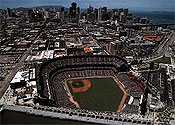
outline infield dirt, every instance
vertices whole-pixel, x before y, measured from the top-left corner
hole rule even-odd
[[[70,101],[71,101],[76,104],[78,108],[84,109],[102,111],[115,111],[120,112],[123,105],[127,96],[127,93],[116,78],[112,76],[96,76],[94,77],[84,77],[74,78],[68,79],[65,83],[67,91],[68,90],[70,97]]]

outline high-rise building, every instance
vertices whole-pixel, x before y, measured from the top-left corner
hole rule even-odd
[[[106,21],[105,16],[107,12],[107,7],[103,7],[102,10],[102,20],[105,21],[105,19]]]
[[[86,13],[87,19],[87,20],[92,21],[93,19],[94,18],[92,12],[93,14],[93,8],[90,4],[88,9],[87,7]]]
[[[7,16],[10,17],[12,16],[12,13],[10,8],[7,8]]]
[[[80,15],[80,7],[77,7],[77,5],[74,1],[71,5],[71,7],[69,9],[69,13],[70,19],[77,20],[79,19]]]
[[[124,11],[124,16],[127,17],[128,15],[128,8],[125,8]]]
[[[122,11],[123,13],[123,8],[120,8],[119,11],[119,15]]]
[[[80,7],[77,7],[77,13],[80,14]]]
[[[107,12],[107,7],[103,7],[102,11],[105,13]]]
[[[77,7],[76,12],[77,10],[76,14],[77,12],[76,16],[79,20],[80,18],[80,7]]]
[[[61,12],[65,11],[64,10],[64,7],[61,7]]]
[[[64,7],[62,7],[60,11],[60,19],[64,20],[65,14]]]
[[[102,7],[100,6],[98,10],[98,21],[101,21],[102,19]]]
[[[93,11],[93,6],[89,5],[90,12],[92,13]]]
[[[74,1],[72,4],[72,15],[75,19],[76,15],[76,11],[77,5]]]
[[[76,10],[77,5],[74,1],[72,4],[73,11],[74,10]]]
[[[123,22],[124,20],[124,12],[121,12],[120,15],[120,22]]]
[[[73,15],[73,10],[71,6],[69,9],[69,15],[72,19]]]
[[[94,10],[95,18],[96,21],[98,18],[98,9],[96,7]]]
[[[85,13],[90,14],[93,12],[93,8],[90,4],[88,9],[87,7],[87,12]]]

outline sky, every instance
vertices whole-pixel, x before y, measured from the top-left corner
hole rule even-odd
[[[90,4],[94,7],[105,6],[111,9],[114,8],[129,8],[130,10],[137,11],[143,11],[141,12],[148,11],[160,11],[175,12],[175,0],[0,0],[0,8],[2,9],[6,9],[7,7],[11,8],[24,7],[30,7],[48,5],[61,5],[65,7],[70,7],[70,6],[72,2],[76,2],[80,8],[87,8],[89,5]]]

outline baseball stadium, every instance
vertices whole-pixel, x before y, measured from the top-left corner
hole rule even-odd
[[[47,100],[52,103],[50,105],[58,107],[87,110],[90,111],[94,111],[107,112],[105,111],[114,112],[134,112],[138,114],[139,106],[135,105],[132,105],[128,103],[131,96],[134,98],[139,98],[143,94],[144,86],[143,84],[139,83],[133,81],[133,76],[128,75],[129,67],[126,61],[122,58],[117,56],[107,55],[86,55],[84,56],[66,56],[52,59],[46,61],[39,66],[37,70],[38,77],[37,80],[37,87],[39,96]]]
[[[73,102],[76,104],[78,104],[77,107],[84,109],[104,111],[116,111],[120,112],[122,106],[126,98],[127,94],[126,92],[120,84],[114,77],[110,76],[92,76],[94,77],[90,77],[74,78],[70,79],[64,84],[66,84],[66,88],[71,96],[71,100],[75,100],[71,102]]]

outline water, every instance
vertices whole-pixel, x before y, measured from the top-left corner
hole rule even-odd
[[[47,117],[37,116],[33,115],[20,112],[5,110],[3,110],[0,114],[0,124],[80,124],[87,125],[91,123],[89,123],[81,122],[72,120],[68,120],[58,119]]]
[[[133,12],[134,17],[135,16],[138,16],[142,18],[147,17],[152,23],[156,23],[156,22],[161,24],[166,23],[175,23],[175,12]]]

